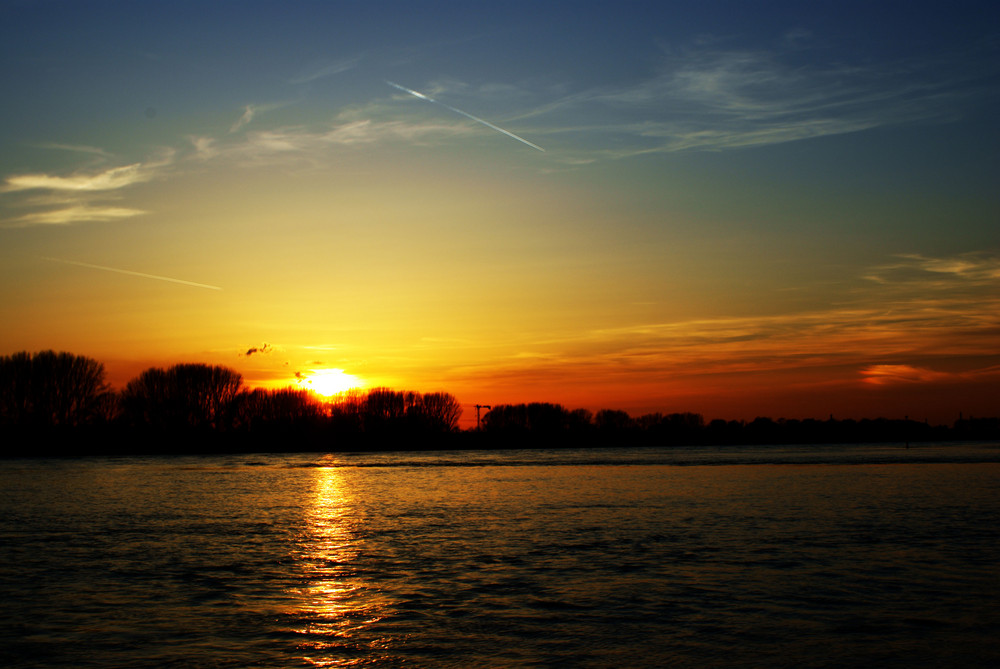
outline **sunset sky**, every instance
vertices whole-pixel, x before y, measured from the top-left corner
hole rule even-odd
[[[474,403],[549,401],[575,408],[702,412],[707,418],[908,416],[939,422],[1000,411],[1000,3],[842,2],[3,2],[0,13],[0,354],[55,349],[98,358],[117,387],[147,367],[186,362],[222,364],[240,371],[249,385],[287,386],[320,370],[339,369],[371,386],[454,393],[474,422]]]

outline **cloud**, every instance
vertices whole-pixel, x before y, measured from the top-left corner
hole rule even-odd
[[[956,382],[975,379],[1000,376],[1000,367],[993,366],[960,372],[946,372],[905,364],[874,364],[861,370],[861,374],[865,383],[878,386],[908,384],[919,384],[941,382]]]
[[[5,179],[4,192],[12,192],[36,189],[85,192],[115,190],[152,179],[152,172],[141,163],[134,164],[111,168],[96,173],[84,174],[80,173],[65,177],[46,174],[27,174],[10,176]]]
[[[250,347],[243,355],[249,357],[254,354],[258,353],[263,354],[272,352],[274,350],[272,346],[266,342],[258,346]]]
[[[82,222],[90,222],[119,220],[133,217],[148,213],[143,210],[124,207],[96,206],[82,204],[67,207],[60,209],[29,214],[0,223],[0,227],[9,228],[20,228],[41,225],[65,225]]]
[[[63,225],[81,222],[121,220],[148,213],[144,210],[132,207],[107,205],[99,201],[120,198],[119,192],[133,185],[150,181],[161,175],[162,171],[173,163],[175,152],[171,149],[164,149],[159,156],[151,160],[89,172],[79,171],[67,176],[44,173],[19,174],[6,177],[0,191],[12,198],[20,205],[45,209],[0,222],[0,227],[13,228],[41,225]],[[82,147],[90,154],[92,147]]]
[[[218,291],[224,290],[217,286],[199,283],[177,278],[150,274],[131,270],[64,259],[49,257],[42,257],[42,259],[53,262],[77,266],[136,277],[144,278]]]
[[[352,69],[357,66],[361,59],[360,57],[356,57],[335,61],[315,64],[298,75],[289,80],[290,84],[296,85],[310,83],[317,80],[335,75]]]
[[[326,157],[331,149],[365,146],[381,143],[424,143],[457,136],[467,136],[477,131],[467,124],[454,124],[441,121],[431,122],[409,122],[371,118],[359,118],[358,110],[349,110],[325,123],[313,127],[291,126],[249,131],[239,136],[239,141],[223,141],[205,137],[191,138],[198,158],[204,160],[228,160],[246,164],[266,163],[272,165],[278,160],[318,160]]]
[[[942,257],[930,257],[917,254],[901,254],[894,256],[896,261],[874,267],[864,276],[867,280],[886,286],[911,287],[918,285],[925,290],[940,290],[945,289],[952,291],[959,289],[974,290],[983,287],[992,286],[1000,290],[1000,255],[987,251],[978,251]]]
[[[944,379],[954,376],[949,374],[903,364],[878,364],[869,366],[861,371],[864,382],[873,385],[891,385],[903,383],[922,383]]]
[[[247,105],[243,114],[231,127],[229,131],[231,133],[235,132],[240,128],[250,122],[253,118],[255,111],[254,105]]]
[[[111,154],[105,150],[97,147],[82,145],[75,145],[56,143],[43,143],[35,145],[39,148],[66,151],[96,155],[105,158],[111,158]]]
[[[950,121],[960,118],[964,100],[987,88],[998,67],[992,66],[973,72],[962,65],[963,59],[944,56],[897,62],[864,63],[804,61],[803,53],[811,47],[807,34],[796,29],[771,49],[724,48],[718,43],[696,45],[666,54],[657,72],[628,84],[579,90],[515,118],[534,119],[543,125],[524,132],[543,137],[548,134],[571,135],[591,153],[609,160],[644,154],[699,150],[714,151],[750,148],[903,124]],[[817,48],[810,55],[822,54]]]
[[[119,190],[135,184],[150,181],[158,175],[160,171],[173,163],[175,153],[174,149],[163,149],[160,156],[144,162],[139,162],[92,172],[79,172],[66,176],[38,173],[14,175],[6,177],[0,191],[6,193],[33,190],[46,190],[73,193],[87,193]]]
[[[229,133],[234,133],[244,126],[250,123],[258,113],[263,113],[287,106],[292,103],[284,102],[263,104],[249,104],[245,106],[243,114],[230,128]]]
[[[957,256],[938,258],[931,258],[916,254],[906,254],[897,256],[927,273],[951,275],[968,281],[981,282],[1000,281],[1000,257],[991,255],[985,252],[974,252]]]
[[[220,151],[216,144],[215,138],[200,136],[192,136],[188,138],[195,150],[195,154],[198,159],[205,160],[214,158],[219,155]]]
[[[1000,281],[994,273],[997,256],[979,252],[948,257],[904,256],[891,266],[918,267],[919,277],[866,286],[863,279],[842,291],[840,304],[830,308],[769,315],[636,323],[566,334],[562,337],[522,341],[503,355],[454,372],[457,379],[486,383],[503,378],[563,386],[588,382],[598,384],[621,379],[633,383],[681,387],[686,379],[699,378],[702,385],[718,378],[719,387],[764,375],[797,375],[802,378],[818,378],[812,370],[825,369],[822,376],[847,386],[859,384],[858,370],[863,370],[861,382],[869,386],[908,382],[969,381],[986,374],[999,375],[997,341],[1000,334]],[[939,280],[941,274],[949,280],[948,290],[928,290],[926,281]],[[935,369],[944,359],[951,368],[976,368],[976,372],[942,372]]]

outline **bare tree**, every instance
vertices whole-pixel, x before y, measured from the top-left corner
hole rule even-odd
[[[594,418],[594,424],[599,430],[606,431],[623,431],[632,429],[634,426],[634,422],[630,415],[624,411],[618,410],[603,409],[598,411]]]
[[[455,430],[462,413],[461,405],[455,397],[448,393],[438,392],[423,394],[422,399],[422,416],[428,428],[433,431],[449,432]]]
[[[366,432],[373,432],[399,428],[406,415],[407,407],[407,398],[406,393],[392,390],[388,388],[374,388],[367,393],[363,413],[364,428]]]
[[[106,382],[104,366],[96,360],[63,352],[57,353],[51,350],[32,354],[26,352],[0,357],[0,424],[27,427],[75,427],[96,422],[108,413],[108,406],[112,399],[110,388]]]
[[[238,372],[225,367],[200,364],[179,364],[168,369],[154,368],[147,369],[127,384],[122,394],[122,410],[127,419],[134,424],[158,428],[225,428],[230,421],[229,411],[242,385],[242,377]]]
[[[325,411],[313,394],[306,390],[294,388],[286,388],[274,390],[255,389],[241,393],[235,397],[232,414],[236,426],[251,431],[261,428],[275,428],[304,427],[316,421],[324,415]]]

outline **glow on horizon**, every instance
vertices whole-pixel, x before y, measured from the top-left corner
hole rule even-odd
[[[346,392],[366,387],[365,382],[356,376],[346,373],[343,369],[335,368],[327,368],[325,369],[312,369],[298,380],[299,385],[324,398],[329,399]]]

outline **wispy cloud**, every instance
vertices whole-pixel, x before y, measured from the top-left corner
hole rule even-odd
[[[910,276],[903,285],[898,282],[869,285],[866,291],[844,293],[845,304],[826,309],[782,314],[665,322],[645,322],[579,332],[573,336],[519,343],[517,350],[483,365],[459,370],[458,376],[483,381],[504,376],[549,383],[571,383],[589,374],[595,379],[627,378],[634,382],[673,384],[686,377],[717,377],[722,384],[732,382],[733,375],[787,373],[818,368],[844,370],[844,383],[887,384],[907,381],[936,381],[969,379],[981,374],[997,374],[997,367],[980,368],[978,364],[998,358],[997,338],[1000,333],[1000,278],[991,271],[1000,257],[983,253],[939,258],[904,256],[905,262],[934,270],[921,270],[931,282],[937,269],[965,287],[929,292],[926,283]],[[932,361],[947,359],[979,372],[939,371]]]
[[[111,158],[112,156],[109,152],[101,148],[84,145],[76,145],[56,143],[41,143],[36,145],[39,148],[74,152],[78,153],[91,154],[105,158]]]
[[[124,207],[102,206],[94,206],[81,204],[60,209],[32,213],[16,218],[0,222],[0,227],[7,228],[20,228],[41,225],[66,225],[75,223],[119,220],[133,217],[148,213],[142,210]]]
[[[930,369],[901,364],[879,364],[866,367],[861,373],[865,382],[872,385],[889,385],[901,383],[921,383],[940,380],[953,375],[935,371]]]
[[[81,222],[110,221],[130,218],[147,213],[146,210],[127,206],[109,205],[105,201],[121,199],[123,191],[132,186],[150,181],[160,176],[174,163],[174,150],[162,150],[160,155],[150,160],[96,170],[79,171],[66,175],[39,172],[7,176],[0,187],[0,191],[18,206],[36,208],[33,212],[1,221],[0,228],[19,228],[40,225],[64,225]],[[98,153],[104,158],[104,151],[83,146],[85,153]]]
[[[70,260],[48,257],[43,257],[42,259],[53,262],[127,275],[137,277],[156,280],[200,288],[221,291],[221,287],[189,281],[181,279],[139,272],[125,269],[106,266]]]
[[[243,114],[231,127],[229,131],[231,133],[236,132],[238,129],[247,124],[252,120],[256,110],[255,105],[247,105]]]
[[[389,143],[408,143],[417,144],[444,140],[448,138],[472,135],[477,131],[465,124],[452,124],[442,121],[427,122],[415,121],[381,120],[376,115],[368,116],[357,110],[347,110],[326,122],[311,127],[289,126],[247,131],[228,141],[207,137],[191,138],[196,157],[202,160],[223,160],[245,165],[264,164],[274,165],[278,161],[296,161],[319,162],[328,157],[330,150]]]
[[[229,133],[234,133],[252,121],[258,114],[267,112],[285,107],[292,103],[284,102],[279,103],[259,104],[249,104],[245,106],[244,111],[240,118],[230,127]]]
[[[191,143],[195,151],[195,158],[202,160],[207,160],[216,157],[220,152],[215,138],[203,136],[191,136],[187,138]]]
[[[274,352],[274,347],[270,344],[265,342],[257,346],[253,346],[247,349],[242,355],[249,357],[255,354],[264,354]]]
[[[402,86],[396,83],[389,81],[385,81],[388,85],[405,92],[419,99],[436,104],[505,135],[541,152],[546,152],[543,148],[511,132],[473,115],[444,103],[414,90]]]
[[[880,386],[890,385],[958,382],[985,378],[1000,377],[1000,367],[992,366],[959,372],[949,372],[903,364],[876,364],[864,368],[861,373],[864,382],[871,385]]]
[[[726,49],[715,43],[678,50],[665,55],[658,73],[627,85],[577,90],[515,118],[532,119],[540,125],[532,133],[570,136],[600,158],[620,158],[643,154],[698,150],[713,151],[769,145],[907,123],[948,121],[960,118],[963,100],[984,88],[1000,67],[992,66],[973,72],[945,56],[917,61],[855,64],[840,62],[802,64],[801,33],[795,40],[782,42],[769,49]]]
[[[310,83],[325,78],[330,77],[355,68],[361,61],[361,57],[355,57],[340,60],[316,63],[305,69],[298,75],[290,79],[289,83],[295,85]]]
[[[946,293],[954,298],[978,293],[984,288],[991,288],[1000,292],[1000,255],[985,251],[979,251],[945,257],[929,257],[916,254],[901,254],[894,257],[895,261],[872,267],[863,277],[883,287],[884,291],[919,292],[926,296]]]
[[[62,176],[40,173],[15,175],[7,177],[2,190],[8,192],[37,189],[68,191],[100,191],[115,190],[152,179],[153,172],[141,163],[111,168],[102,171],[90,173],[79,173],[67,176]]]
[[[898,262],[877,266],[868,277],[878,282],[885,283],[900,278],[912,280],[914,273],[921,273],[927,276],[942,278],[950,278],[968,283],[979,284],[1000,281],[1000,257],[984,251],[980,251],[947,257],[928,257],[917,254],[900,254]]]

